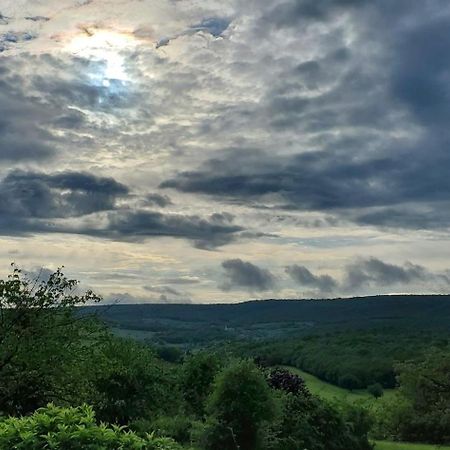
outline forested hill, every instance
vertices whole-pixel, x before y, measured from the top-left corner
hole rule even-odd
[[[92,307],[105,320],[116,327],[139,330],[151,329],[157,323],[175,323],[180,322],[225,327],[245,327],[261,324],[302,323],[305,328],[338,327],[362,328],[376,326],[414,326],[422,329],[450,327],[450,295],[392,295],[390,296],[358,297],[347,299],[319,300],[274,300],[254,301],[232,304],[142,304],[103,306]]]

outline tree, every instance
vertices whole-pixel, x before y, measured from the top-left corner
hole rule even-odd
[[[204,440],[204,448],[214,450],[255,450],[258,446],[264,423],[274,417],[275,406],[273,397],[263,374],[251,361],[244,360],[235,362],[220,372],[216,379],[213,391],[208,403],[207,410],[210,416],[206,429]]]
[[[46,281],[28,280],[17,267],[13,266],[12,272],[6,280],[0,280],[0,412],[12,414],[27,413],[52,401],[60,403],[80,402],[86,389],[85,384],[79,375],[83,372],[82,365],[89,358],[103,332],[101,327],[90,317],[75,314],[76,307],[91,302],[98,302],[100,298],[91,291],[76,296],[77,281],[66,278],[60,269],[50,275]]]
[[[367,391],[376,399],[381,397],[384,395],[384,391],[382,385],[379,383],[375,383],[373,384],[368,386]]]
[[[399,375],[400,393],[405,400],[400,414],[395,414],[399,421],[398,428],[399,437],[406,440],[427,442],[439,444],[445,444],[450,443],[450,353],[446,351],[431,351],[425,360],[419,363],[405,363],[398,366]]]
[[[342,387],[351,391],[360,387],[361,383],[359,379],[355,376],[351,374],[346,374],[342,376],[341,376],[338,381],[338,385]]]
[[[272,424],[268,441],[264,447],[268,450],[296,450],[300,449],[317,450],[373,450],[368,440],[367,435],[371,425],[368,416],[365,411],[352,408],[345,410],[339,410],[334,406],[318,398],[301,391],[297,394],[283,393],[280,398],[282,412],[279,419]]]
[[[101,358],[98,362],[95,378],[93,382],[95,390],[90,401],[93,405],[98,417],[104,421],[124,425],[139,419],[155,419],[160,413],[174,414],[180,405],[180,399],[176,387],[176,379],[167,369],[165,364],[159,360],[151,349],[144,344],[111,336],[101,347]]]
[[[188,406],[189,411],[200,417],[204,416],[206,399],[210,395],[215,377],[221,368],[222,363],[219,357],[215,354],[204,352],[198,352],[188,356],[183,364],[180,376],[180,386],[185,400]]]

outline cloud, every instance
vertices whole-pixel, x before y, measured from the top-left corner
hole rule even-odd
[[[162,183],[162,187],[211,196],[216,201],[224,201],[259,207],[270,206],[300,211],[325,212],[361,225],[407,229],[450,229],[449,203],[450,187],[447,174],[450,164],[448,122],[450,118],[449,98],[450,94],[450,64],[445,56],[450,40],[450,17],[448,4],[399,1],[394,5],[382,0],[375,2],[347,0],[298,0],[277,3],[263,19],[283,27],[297,24],[301,19],[320,24],[339,13],[345,13],[346,23],[355,23],[351,43],[345,39],[346,31],[335,23],[328,30],[325,38],[304,28],[306,42],[314,38],[314,51],[303,51],[308,56],[299,62],[285,53],[288,63],[280,56],[278,78],[268,85],[255,110],[242,112],[241,120],[251,127],[252,123],[247,117],[252,116],[271,131],[272,135],[253,149],[242,147],[225,147],[196,168],[180,172]],[[381,23],[391,23],[383,37],[376,33]],[[295,38],[281,30],[271,34],[271,39],[280,36]],[[277,139],[284,132],[288,142],[281,147]],[[367,52],[368,41],[373,42]]]
[[[341,9],[347,9],[364,5],[368,0],[288,0],[277,3],[267,14],[263,19],[274,26],[281,27],[292,27],[297,25],[301,22],[314,21],[324,21],[331,17],[333,14]]]
[[[139,295],[134,295],[127,292],[121,293],[113,293],[105,297],[102,303],[109,304],[115,304],[119,305],[124,304],[131,304],[160,303],[164,304],[171,303],[192,303],[191,299],[185,298],[181,299],[177,298],[170,298],[163,294],[156,297],[147,296]]]
[[[323,293],[327,293],[332,292],[338,287],[338,283],[335,279],[328,275],[315,275],[309,270],[304,266],[297,265],[294,265],[286,267],[285,271],[294,281],[298,283],[302,286],[318,290]]]
[[[114,209],[116,200],[128,194],[128,188],[111,178],[99,177],[83,172],[63,172],[52,174],[39,173],[16,170],[9,173],[0,183],[0,216],[23,223],[25,228],[32,226],[28,219],[44,219],[77,217],[96,212]]]
[[[432,281],[435,277],[432,273],[422,266],[407,262],[402,266],[392,264],[384,262],[376,258],[372,257],[367,259],[360,259],[346,267],[346,278],[344,282],[345,289],[356,290],[362,287],[369,286],[379,287],[397,285],[406,285],[419,282]]]
[[[182,285],[191,284],[196,284],[200,283],[200,279],[198,277],[186,276],[181,276],[183,277],[172,278],[168,278],[164,279],[164,282],[168,284]]]
[[[162,303],[191,303],[191,301],[188,294],[179,291],[169,286],[163,286],[157,285],[159,286],[142,286],[147,291],[155,294],[159,294],[158,301]]]
[[[275,279],[271,272],[265,269],[263,269],[249,262],[242,261],[241,259],[231,259],[223,262],[222,266],[225,271],[225,282],[220,287],[222,290],[227,291],[235,289],[243,289],[251,292],[258,291],[266,291],[272,289],[275,285]]]
[[[221,36],[225,30],[230,26],[230,20],[226,18],[216,17],[204,18],[199,24],[197,24],[192,26],[191,29],[197,31],[203,31],[208,33],[216,38]]]
[[[135,211],[121,210],[109,214],[106,226],[101,228],[93,227],[79,229],[79,233],[119,240],[139,241],[152,237],[171,237],[192,240],[196,248],[208,250],[231,243],[238,237],[243,228],[234,224],[230,221],[224,222],[219,215],[212,215],[206,219],[196,216],[177,214],[164,214],[153,211]]]
[[[310,271],[307,267],[299,265],[293,265],[286,267],[285,272],[297,283],[303,287],[312,289],[312,295],[338,294],[359,293],[368,291],[381,293],[388,292],[393,288],[409,291],[411,287],[423,286],[421,288],[433,292],[445,292],[450,285],[450,278],[447,272],[434,272],[423,266],[409,262],[399,265],[386,262],[374,257],[359,257],[344,267],[342,281],[337,280],[328,274],[316,275]]]
[[[46,22],[50,20],[50,18],[45,16],[27,16],[26,15],[25,20],[27,20],[35,22]]]
[[[212,249],[232,242],[244,228],[233,224],[233,217],[226,214],[213,214],[208,219],[193,215],[167,214],[147,210],[119,208],[116,203],[120,198],[126,197],[129,193],[129,188],[111,178],[97,177],[89,173],[73,172],[64,172],[53,174],[15,171],[9,173],[0,183],[0,231],[5,234],[11,234],[52,232],[82,234],[117,240],[139,241],[151,237],[167,236],[192,240],[195,246],[202,249]],[[69,223],[57,219],[79,218],[96,213],[107,212],[106,216],[98,217],[97,221],[88,220],[77,223]]]
[[[50,119],[48,110],[43,109],[36,97],[24,93],[24,81],[20,75],[10,68],[0,58],[0,161],[18,162],[27,161],[42,161],[54,156],[55,150],[51,143],[55,140],[47,128]]]
[[[208,34],[214,38],[220,38],[223,34],[228,28],[231,22],[228,18],[220,17],[209,17],[203,19],[198,23],[190,26],[186,29],[169,37],[170,36],[165,36],[159,39],[156,43],[156,49],[166,46],[170,44],[170,42],[183,36],[187,36],[202,32]]]
[[[36,38],[36,35],[30,32],[19,32],[9,31],[0,35],[0,53],[7,50],[13,46],[18,44],[32,40]],[[0,16],[0,20],[5,20],[4,16]]]
[[[171,200],[168,196],[155,193],[147,194],[144,201],[145,205],[152,206],[158,206],[162,208],[172,205],[172,201]]]

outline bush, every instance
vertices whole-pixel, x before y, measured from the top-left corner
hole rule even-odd
[[[92,407],[86,405],[75,408],[63,408],[50,405],[38,410],[30,416],[18,418],[10,417],[0,422],[0,450],[10,450],[16,448],[33,450],[43,448],[57,448],[67,450],[91,449],[114,450],[118,449],[131,450],[177,450],[181,448],[172,440],[168,438],[161,438],[148,435],[141,437],[123,427],[111,426],[104,424],[97,425]]]
[[[176,411],[181,400],[176,387],[176,378],[168,369],[165,364],[156,357],[152,350],[143,344],[119,338],[110,337],[102,347],[103,366],[99,367],[99,372],[94,382],[95,394],[89,401],[93,406],[98,417],[103,421],[125,425],[132,421],[144,418],[152,420],[163,413],[172,414]]]
[[[317,450],[369,450],[373,449],[368,440],[367,434],[371,424],[367,415],[364,411],[355,409],[341,410],[313,396],[296,395],[288,393],[282,395],[280,399],[282,406],[282,413],[279,419],[272,424],[268,441],[265,447],[269,450],[296,450],[300,449]]]
[[[190,443],[191,439],[191,433],[193,422],[191,417],[176,415],[177,416],[165,417],[161,417],[149,424],[150,428],[146,431],[153,430],[159,436],[169,437],[175,440],[176,442],[184,444]]]
[[[265,424],[274,417],[275,406],[273,396],[262,372],[250,361],[238,361],[225,368],[217,377],[214,385],[214,389],[208,403],[207,410],[210,416],[204,434],[203,447],[212,450],[235,450],[239,448],[243,450],[252,450],[258,448],[259,440]]]
[[[384,394],[383,388],[381,384],[379,383],[374,383],[376,384],[369,385],[367,389],[368,392],[375,398],[379,398],[383,396]]]
[[[201,418],[205,412],[205,405],[207,397],[211,394],[214,379],[221,368],[222,362],[219,357],[214,354],[203,352],[199,352],[188,356],[182,366],[180,378],[180,387],[188,407],[188,411]]]

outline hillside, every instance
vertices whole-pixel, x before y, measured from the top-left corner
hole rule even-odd
[[[444,331],[449,329],[450,319],[450,295],[397,295],[393,296],[360,297],[347,299],[319,300],[275,300],[255,301],[233,304],[144,304],[102,306],[90,307],[88,311],[94,311],[103,319],[122,334],[130,334],[134,337],[172,343],[198,343],[235,338],[269,338],[323,331],[376,328],[383,327],[405,329]]]

